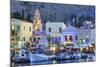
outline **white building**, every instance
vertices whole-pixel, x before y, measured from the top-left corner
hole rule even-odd
[[[60,42],[61,38],[61,35],[62,31],[66,28],[66,24],[65,26],[64,22],[47,22],[46,25],[46,34],[51,36],[51,40],[52,44],[56,44],[56,43]]]

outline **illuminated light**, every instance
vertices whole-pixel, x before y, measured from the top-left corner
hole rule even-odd
[[[55,53],[56,49],[55,47],[50,47],[50,50],[54,52],[52,53]]]
[[[71,40],[67,40],[66,42],[71,42]]]
[[[89,46],[90,47],[92,47],[91,43]]]
[[[50,50],[55,51],[56,48],[55,47],[51,47]]]
[[[86,47],[86,51],[87,50],[90,48]]]
[[[53,62],[53,64],[56,64],[57,63],[55,59]]]
[[[20,44],[21,44],[21,41],[17,42]]]
[[[16,27],[12,26],[12,30],[16,29],[14,28]]]
[[[81,53],[83,49],[84,48],[80,48]]]
[[[86,61],[87,62],[90,60],[87,58]]]
[[[85,39],[82,41],[85,42]]]

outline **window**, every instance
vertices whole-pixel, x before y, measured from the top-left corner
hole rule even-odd
[[[49,32],[51,32],[51,28],[49,28]]]
[[[40,37],[37,39],[40,40]]]
[[[15,30],[12,30],[11,32],[11,36],[14,36],[15,34]]]
[[[77,34],[75,37],[75,40],[79,39],[78,38]]]
[[[23,37],[23,41],[25,41],[25,37]]]
[[[69,38],[70,41],[72,41],[72,35],[70,35]]]
[[[67,41],[67,34],[65,37],[65,41]]]
[[[24,27],[24,32],[25,30],[25,25]]]
[[[29,31],[31,32],[31,27],[29,27]]]
[[[62,32],[62,28],[60,26],[59,30],[60,34]]]
[[[34,38],[34,42],[36,42],[36,38]]]
[[[21,26],[17,25],[17,31],[20,31],[20,27]]]
[[[15,34],[15,26],[13,24],[11,27],[11,36],[14,36]]]

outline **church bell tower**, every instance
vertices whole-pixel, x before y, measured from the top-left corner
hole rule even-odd
[[[38,7],[35,11],[33,23],[33,29],[34,33],[36,31],[41,31],[42,29],[42,23],[39,10]]]

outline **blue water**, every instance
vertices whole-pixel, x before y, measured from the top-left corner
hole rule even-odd
[[[57,64],[70,63],[74,63],[87,62],[91,62],[95,61],[94,58],[82,58],[80,59],[75,59],[63,60],[55,60],[45,61],[37,62],[33,62],[29,63],[31,62],[25,63],[17,63],[14,65],[18,67],[19,66],[26,66],[39,65],[52,64]]]

